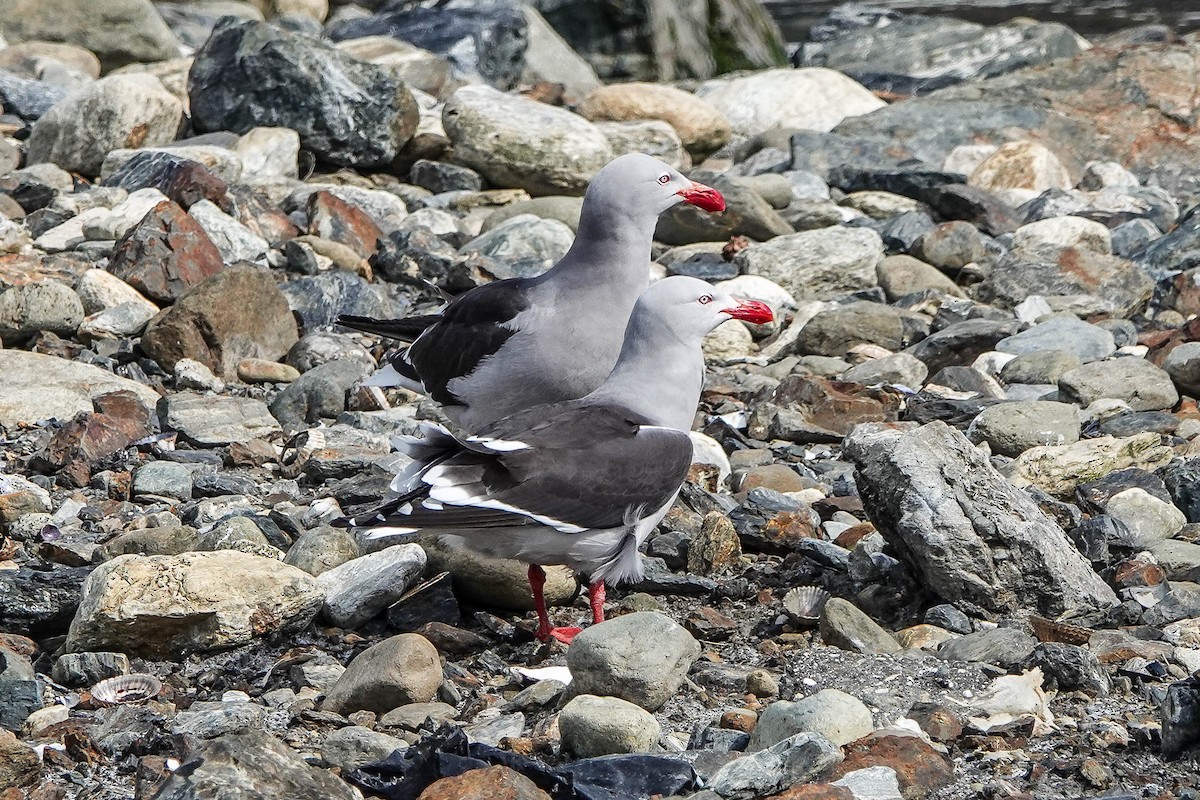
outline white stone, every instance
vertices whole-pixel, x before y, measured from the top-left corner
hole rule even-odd
[[[1040,143],[1024,140],[1003,144],[968,176],[968,184],[990,191],[1013,206],[1019,205],[1039,195],[1049,189],[1071,189],[1072,183],[1068,171],[1054,153]]]
[[[872,287],[878,284],[877,267],[884,257],[884,247],[880,235],[871,229],[834,226],[776,237],[766,242],[749,246],[737,253],[733,261],[744,273],[761,276],[774,281],[799,300],[837,300],[846,293]]]
[[[753,338],[747,325],[743,321],[730,319],[722,323],[705,336],[702,345],[703,354],[707,360],[720,363],[751,355],[754,350]]]
[[[896,770],[887,766],[876,766],[859,769],[850,772],[835,782],[831,785],[848,788],[857,800],[903,800]]]
[[[1147,548],[1155,543],[1173,537],[1187,522],[1187,518],[1175,505],[1166,502],[1137,487],[1119,492],[1110,498],[1105,508],[1107,514],[1124,523],[1132,531],[1134,548]]]
[[[239,156],[242,166],[242,176],[248,179],[259,179],[269,177],[298,178],[299,134],[291,129],[276,127],[256,127],[241,136],[231,150]]]
[[[100,269],[90,269],[83,273],[76,288],[76,292],[79,296],[86,313],[90,315],[108,308],[131,302],[143,304],[147,309],[152,309],[155,313],[159,310],[157,306],[135,289],[108,271]]]
[[[970,175],[977,167],[997,150],[996,145],[981,144],[977,145],[958,145],[946,157],[942,166],[943,171],[957,173],[963,175]]]
[[[1107,226],[1093,220],[1074,216],[1063,216],[1036,221],[1019,227],[1013,234],[1013,248],[1024,248],[1048,246],[1061,248],[1074,247],[1082,248],[1105,254],[1112,254],[1111,234]]]
[[[60,252],[72,249],[87,240],[83,232],[84,226],[106,217],[110,210],[102,207],[93,207],[85,210],[78,215],[67,220],[61,224],[46,231],[33,242],[40,249],[50,253]]]
[[[757,275],[740,275],[734,278],[714,284],[716,289],[730,294],[738,298],[764,302],[776,311],[782,308],[794,308],[797,304],[793,296],[776,282]]]
[[[178,360],[173,370],[177,389],[182,390],[192,389],[206,391],[221,392],[224,387],[224,382],[214,374],[204,363],[188,358]]]
[[[202,200],[193,204],[188,212],[204,230],[217,248],[226,264],[242,261],[255,261],[264,256],[269,248],[267,241],[234,218],[223,211],[215,204],[208,200]]]
[[[688,431],[693,447],[692,464],[704,464],[716,466],[718,470],[718,483],[723,485],[730,477],[732,472],[730,462],[724,450],[716,440],[698,431]]]
[[[714,105],[727,116],[736,135],[751,137],[776,128],[796,128],[828,132],[846,118],[866,114],[884,107],[885,103],[856,81],[834,70],[816,67],[795,69],[785,68],[767,70],[736,78],[708,81],[700,86],[696,94]]]
[[[149,386],[116,375],[102,368],[52,356],[17,350],[0,349],[0,375],[4,375],[5,387],[0,393],[0,425],[11,428],[22,422],[32,422],[47,418],[70,419],[80,412],[93,410],[92,399],[105,393],[121,390],[133,391],[141,401],[152,409],[160,398]]]
[[[169,202],[169,198],[156,188],[148,187],[134,192],[107,212],[104,216],[99,217],[84,224],[82,230],[84,237],[89,240],[99,241],[119,239],[140,222],[150,211],[163,202]]]
[[[102,310],[85,318],[76,334],[85,340],[128,337],[135,336],[141,332],[149,321],[158,313],[156,309],[134,300]]]

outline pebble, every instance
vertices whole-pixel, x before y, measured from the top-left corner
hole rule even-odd
[[[425,638],[415,634],[401,634],[381,641],[358,654],[347,666],[346,671],[330,689],[322,705],[323,710],[344,714],[363,709],[382,713],[407,703],[425,703],[433,698],[442,680],[441,662],[436,649]]]
[[[901,650],[900,646],[890,634],[852,604],[840,598],[832,598],[821,611],[820,622],[821,638],[826,644],[856,653],[892,653]]]
[[[588,693],[576,696],[564,706],[558,717],[558,725],[562,738],[562,747],[580,758],[586,758],[623,753],[649,752],[661,735],[660,725],[651,714],[634,704],[615,697],[599,697]]]
[[[173,498],[181,500],[191,500],[193,485],[191,471],[185,465],[166,462],[151,462],[139,468],[134,475],[133,490],[134,495],[150,495]]]
[[[1133,537],[1131,545],[1139,549],[1145,548],[1176,535],[1187,522],[1186,516],[1172,504],[1164,501],[1139,488],[1130,488],[1113,495],[1105,506],[1105,513],[1127,526]]]
[[[758,722],[751,734],[747,752],[755,752],[769,748],[798,733],[807,732],[820,734],[834,744],[841,746],[861,738],[874,730],[871,712],[861,701],[851,695],[836,689],[825,689],[815,694],[792,702],[779,700],[771,704],[759,716]]]
[[[575,692],[617,697],[651,711],[656,710],[681,687],[689,668],[700,652],[700,646],[692,636],[668,617],[653,611],[625,615],[586,629],[575,638],[568,652],[567,662],[573,678],[572,687]],[[656,647],[649,651],[641,644],[647,641],[655,641]]]
[[[1078,410],[1074,405],[1049,401],[1019,401],[1002,403],[985,408],[972,422],[968,434],[974,441],[986,441],[994,453],[1014,458],[1026,450],[1038,446],[1071,444],[1079,440],[1080,426]]]
[[[661,120],[671,125],[685,149],[693,156],[702,157],[718,149],[728,141],[732,133],[729,121],[715,106],[691,93],[667,85],[632,82],[602,86],[589,93],[580,104],[579,112],[588,120],[623,122],[641,120]]]
[[[300,372],[292,365],[256,358],[247,358],[239,362],[237,366],[237,375],[240,380],[247,383],[290,383],[300,377]]]
[[[767,242],[752,245],[738,252],[733,261],[743,273],[764,277],[778,284],[799,301],[833,299],[845,293],[869,288],[877,284],[876,268],[883,258],[883,246],[879,235],[867,229],[857,228],[832,227],[776,237]]]

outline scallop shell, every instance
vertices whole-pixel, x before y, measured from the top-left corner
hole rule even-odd
[[[785,610],[795,619],[802,622],[814,623],[818,620],[825,605],[830,598],[830,594],[822,588],[815,586],[801,586],[793,589],[786,593],[783,599]]]
[[[1076,645],[1086,645],[1094,631],[1088,628],[1063,622],[1054,621],[1040,616],[1032,615],[1029,619],[1029,623],[1036,637],[1042,642],[1058,642]]]
[[[94,701],[106,705],[137,703],[153,698],[161,691],[162,685],[159,679],[149,674],[129,674],[102,680],[92,687],[91,694]]]

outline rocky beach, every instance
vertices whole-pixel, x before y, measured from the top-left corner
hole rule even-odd
[[[1151,24],[1085,38],[1061,22],[981,23],[855,4],[836,7],[793,49],[758,0],[679,2],[312,0],[0,0],[0,606],[0,800],[512,799],[869,800],[1200,797],[1200,37]],[[726,322],[706,338],[707,380],[693,430],[694,462],[678,501],[645,545],[643,581],[609,589],[606,623],[584,628],[571,645],[537,643],[525,566],[450,548],[435,538],[369,540],[329,523],[378,503],[407,459],[391,443],[443,414],[427,397],[362,384],[397,344],[335,325],[338,314],[393,318],[434,312],[447,297],[498,279],[541,274],[572,246],[587,182],[616,155],[646,152],[724,194],[721,214],[679,204],[659,219],[650,276],[689,275],[774,309],[775,323]],[[558,626],[589,620],[588,599],[566,568],[549,568],[546,593]]]

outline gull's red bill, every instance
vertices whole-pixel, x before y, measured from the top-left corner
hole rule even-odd
[[[720,212],[725,210],[726,206],[724,198],[716,189],[694,181],[688,189],[681,190],[677,193],[688,203],[710,212]]]
[[[725,311],[733,318],[757,324],[761,324],[775,320],[772,309],[765,303],[759,301],[741,300],[738,305]]]

